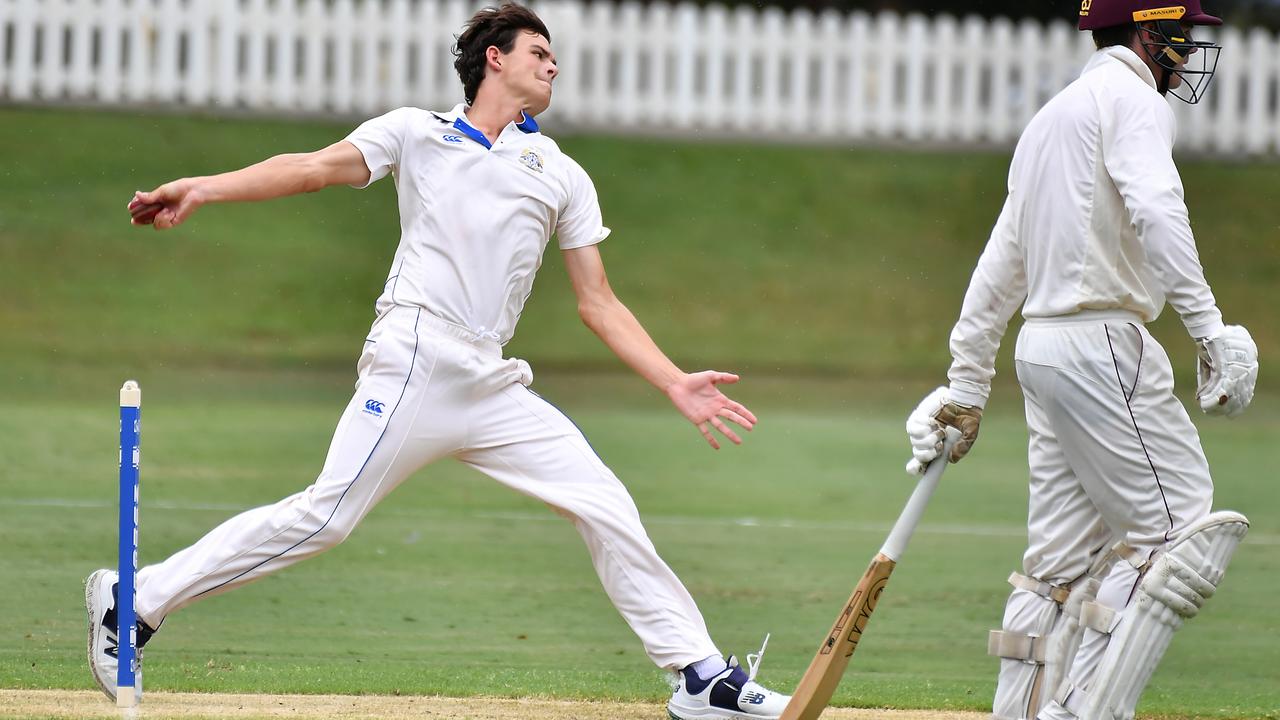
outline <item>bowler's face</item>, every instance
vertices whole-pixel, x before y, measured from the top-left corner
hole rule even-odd
[[[508,89],[523,100],[528,114],[537,115],[549,108],[552,92],[552,82],[558,73],[555,57],[551,50],[550,41],[541,35],[527,30],[518,34],[512,51],[503,57],[504,73]]]

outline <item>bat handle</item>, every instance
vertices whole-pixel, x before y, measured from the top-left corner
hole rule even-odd
[[[918,482],[911,496],[880,551],[885,556],[896,563],[900,560],[903,553],[920,520],[931,497],[938,485],[941,477],[946,468],[951,448],[960,438],[959,430],[947,426],[942,452],[928,466],[924,475]]]

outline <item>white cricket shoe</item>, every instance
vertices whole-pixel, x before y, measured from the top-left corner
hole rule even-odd
[[[118,647],[116,608],[118,573],[108,569],[99,569],[86,578],[85,595],[88,618],[88,659],[91,672],[99,688],[114,702],[117,695]],[[138,683],[141,684],[142,647],[154,632],[139,620],[138,626],[137,675]]]
[[[691,667],[678,672],[678,685],[668,703],[667,709],[671,720],[728,720],[732,719],[777,720],[786,707],[791,697],[769,690],[754,681],[764,650],[763,646],[759,653],[747,655],[750,673],[743,670],[734,656],[729,657],[725,670],[708,680],[702,680]]]
[[[92,573],[87,579],[85,585],[85,598],[88,617],[88,660],[91,672],[99,688],[112,700],[116,699],[118,652],[117,624],[115,616],[115,591],[118,573],[107,569],[101,569]]]

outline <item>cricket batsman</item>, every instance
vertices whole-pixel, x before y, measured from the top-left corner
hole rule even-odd
[[[323,469],[313,484],[280,502],[232,517],[188,548],[138,573],[138,645],[143,645],[171,614],[195,602],[242,586],[340,544],[374,506],[412,473],[438,458],[454,458],[522,494],[538,499],[569,520],[582,536],[605,591],[656,665],[675,673],[678,685],[667,706],[672,718],[778,718],[789,697],[768,690],[717,648],[692,597],[649,540],[631,496],[568,417],[529,389],[533,376],[526,361],[504,357],[546,247],[554,234],[576,294],[580,318],[625,363],[665,394],[713,448],[720,448],[716,432],[735,444],[742,442],[730,423],[750,431],[757,421],[749,409],[722,394],[717,386],[737,382],[737,375],[713,371],[686,373],[669,360],[610,288],[598,247],[608,236],[594,186],[585,171],[539,130],[535,117],[548,108],[558,70],[549,32],[538,16],[523,6],[509,4],[476,12],[457,39],[455,63],[467,101],[445,112],[404,107],[363,123],[345,139],[319,151],[276,156],[233,173],[180,179],[135,195],[129,206],[133,223],[165,230],[180,225],[205,204],[267,200],[341,184],[362,188],[390,174],[396,186],[402,234],[357,365],[356,390],[337,425]],[[102,691],[115,697],[116,649],[115,572],[100,569],[88,578],[89,665]]]
[[[942,426],[956,427],[965,436],[948,458],[958,462],[976,440],[999,346],[1011,315],[1020,305],[1025,319],[1014,354],[1029,434],[1028,544],[1021,571],[1013,573],[1002,628],[991,632],[988,648],[1001,662],[992,715],[996,720],[1129,720],[1173,633],[1213,595],[1249,523],[1237,512],[1211,512],[1214,485],[1195,427],[1173,392],[1173,375],[1166,352],[1145,327],[1170,303],[1199,351],[1197,401],[1206,414],[1235,417],[1252,401],[1258,368],[1257,347],[1243,326],[1225,325],[1200,264],[1174,159],[1175,119],[1166,96],[1194,104],[1201,99],[1216,67],[1219,45],[1194,39],[1199,27],[1222,24],[1195,0],[1083,0],[1078,27],[1091,32],[1097,48],[1079,78],[1044,106],[1022,134],[1010,167],[1007,199],[975,270],[950,339],[949,385],[925,397],[906,423],[914,454],[907,470],[918,472],[941,451]]]

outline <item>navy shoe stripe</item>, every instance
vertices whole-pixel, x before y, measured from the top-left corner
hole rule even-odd
[[[108,632],[108,640],[110,644],[105,652],[112,657],[116,656],[118,645],[118,622],[116,608],[118,601],[118,583],[113,583],[111,587],[112,601],[110,606],[103,615],[102,624]],[[155,631],[144,623],[140,618],[136,624],[136,646],[139,650],[144,647]]]
[[[680,671],[684,679],[686,692],[691,695],[698,695],[705,689],[711,681],[701,679],[691,666]]]
[[[739,667],[734,667],[728,676],[716,682],[711,691],[709,701],[711,706],[736,712],[740,712],[738,701],[741,694],[742,689],[749,680],[748,674]]]

